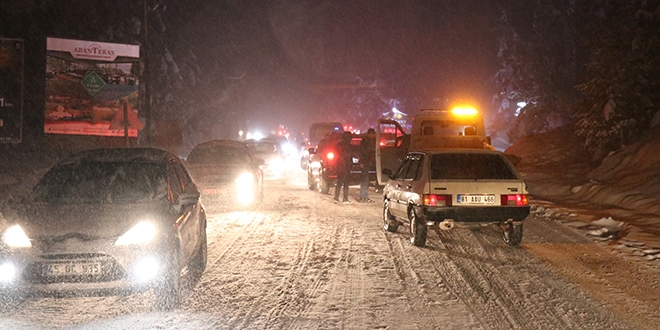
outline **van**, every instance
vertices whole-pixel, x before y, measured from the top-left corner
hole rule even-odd
[[[483,116],[475,109],[467,107],[459,107],[451,109],[422,109],[419,114],[413,117],[411,132],[406,132],[395,120],[382,119],[378,120],[376,158],[376,172],[379,185],[384,185],[389,178],[382,176],[382,169],[386,168],[396,170],[410,151],[453,148],[474,149],[495,149],[490,145],[491,139],[486,134]]]

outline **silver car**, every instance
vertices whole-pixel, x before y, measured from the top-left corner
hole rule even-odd
[[[402,223],[410,227],[411,241],[415,246],[424,246],[426,242],[428,227],[433,226],[449,231],[456,224],[468,225],[473,224],[497,224],[502,228],[504,241],[510,245],[518,245],[522,239],[523,220],[529,215],[528,193],[524,182],[514,167],[504,154],[493,150],[483,149],[436,149],[409,153],[400,167],[394,172],[386,168],[382,172],[390,178],[384,189],[383,210],[384,229],[394,233]]]
[[[180,287],[182,271],[186,267],[190,276],[198,279],[205,269],[207,256],[206,223],[205,211],[200,201],[200,193],[178,157],[166,151],[152,148],[92,149],[75,154],[55,165],[42,177],[28,197],[4,212],[0,229],[2,236],[0,247],[0,290],[5,294],[17,293],[38,294],[46,293],[103,294],[129,293],[154,288],[156,308],[167,309],[176,307],[180,300]]]

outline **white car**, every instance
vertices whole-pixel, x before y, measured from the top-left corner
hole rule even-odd
[[[410,152],[405,158],[401,166],[394,172],[385,168],[382,173],[390,177],[384,189],[383,218],[385,231],[395,232],[402,223],[410,227],[411,241],[415,246],[424,246],[426,242],[428,226],[437,226],[441,229],[448,230],[459,224],[463,225],[493,223],[501,226],[505,242],[510,245],[518,245],[522,239],[523,220],[529,215],[528,191],[525,184],[515,168],[503,153],[486,149],[440,149]]]

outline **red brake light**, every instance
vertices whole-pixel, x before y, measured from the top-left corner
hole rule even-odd
[[[524,206],[529,205],[528,195],[524,194],[514,194],[510,195],[501,195],[501,205],[516,206]]]
[[[328,152],[326,156],[327,159],[330,160],[334,159],[335,156],[333,152]]]
[[[449,195],[424,194],[426,195],[423,195],[422,200],[423,205],[430,206],[451,206],[452,204],[452,197],[453,196]]]

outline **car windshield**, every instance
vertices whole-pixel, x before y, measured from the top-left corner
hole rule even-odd
[[[233,146],[221,146],[217,145],[215,146],[204,146],[193,149],[187,159],[188,162],[192,164],[202,164],[225,163],[247,163],[250,161],[250,157],[245,148],[241,148]]]
[[[32,195],[32,199],[37,202],[69,204],[78,203],[127,203],[151,200],[165,197],[167,189],[165,165],[160,164],[141,162],[79,162],[70,164],[65,164],[54,167],[44,175],[35,188]]]
[[[480,154],[476,153],[472,154],[466,153],[442,153],[432,155],[430,162],[430,175],[432,180],[454,179],[459,180],[514,180],[518,178],[515,173],[500,155],[492,154]]]
[[[277,153],[277,148],[276,144],[272,143],[266,143],[252,143],[248,145],[253,149],[253,153],[260,154],[270,154]]]

